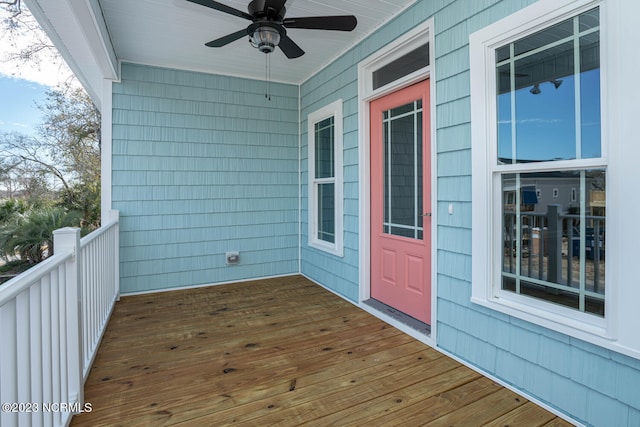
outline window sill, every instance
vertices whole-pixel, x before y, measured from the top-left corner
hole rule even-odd
[[[339,257],[343,257],[344,253],[343,248],[336,247],[336,245],[327,243],[320,241],[314,241],[309,243],[309,247],[323,251],[335,256]]]
[[[605,319],[586,313],[579,313],[572,309],[558,306],[524,296],[512,295],[502,292],[502,297],[496,297],[487,300],[474,297],[470,299],[474,303],[547,328],[573,336],[583,335],[611,340],[612,336],[608,331]]]

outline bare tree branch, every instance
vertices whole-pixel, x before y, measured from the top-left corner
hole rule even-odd
[[[21,7],[21,0],[0,0],[0,6],[4,7],[9,11],[16,15],[16,16],[20,14],[22,10]]]
[[[38,139],[15,133],[9,133],[0,135],[0,156],[4,158],[5,162],[11,163],[14,168],[21,166],[41,176],[47,175],[51,175],[56,178],[65,189],[69,189],[69,184],[63,172],[53,164],[51,160],[47,158],[51,148]]]
[[[58,72],[53,74],[65,80],[69,75],[71,79],[75,79],[57,50],[37,21],[20,0],[0,0],[0,12],[4,12],[0,21],[0,42],[4,47],[0,62],[11,65],[15,70],[12,74],[20,76],[26,68],[34,70],[50,70],[52,65],[58,67]],[[52,82],[56,84],[61,82]]]

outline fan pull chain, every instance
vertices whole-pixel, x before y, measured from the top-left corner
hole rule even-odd
[[[266,89],[265,98],[266,98],[270,101],[271,101],[270,90],[270,55],[266,54],[265,64],[266,84]]]

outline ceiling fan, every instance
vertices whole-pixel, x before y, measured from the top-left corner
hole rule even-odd
[[[253,21],[247,28],[206,43],[207,47],[221,47],[248,35],[251,44],[265,54],[272,53],[277,45],[289,59],[298,58],[306,53],[287,35],[286,28],[346,31],[351,31],[357,26],[357,19],[354,15],[331,16],[322,16],[291,18],[285,18],[286,10],[285,6],[286,0],[254,0],[249,3],[247,13],[212,0],[188,0],[188,1],[232,15]]]

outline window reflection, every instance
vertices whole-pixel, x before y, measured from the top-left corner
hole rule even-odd
[[[600,64],[599,51],[598,8],[496,49],[498,164],[505,164],[593,158],[601,156],[600,125]]]
[[[603,169],[536,173],[518,173],[502,175],[503,260],[502,271],[502,289],[535,297],[597,315],[604,316],[606,233],[606,173]]]

